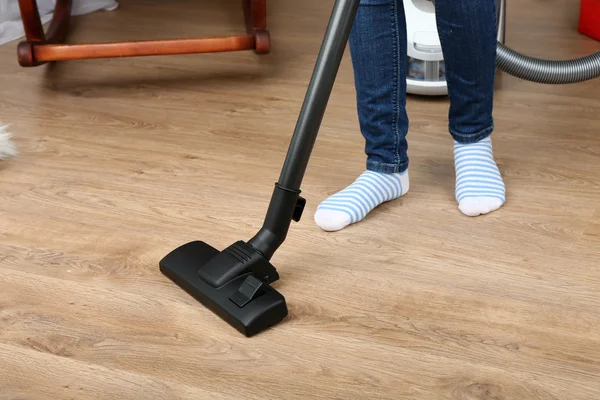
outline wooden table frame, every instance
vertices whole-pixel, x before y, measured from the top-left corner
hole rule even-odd
[[[19,5],[27,39],[18,44],[17,49],[19,65],[26,67],[38,66],[49,62],[66,60],[164,55],[222,52],[253,50],[259,54],[267,54],[270,50],[270,36],[267,29],[266,14],[266,0],[242,0],[242,4],[246,22],[246,35],[225,37],[117,42],[110,43],[64,44],[68,32],[71,13],[71,0],[57,0],[55,7],[53,18],[46,32],[42,25],[36,0],[19,0]]]

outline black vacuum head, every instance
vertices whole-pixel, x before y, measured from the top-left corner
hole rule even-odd
[[[239,241],[221,252],[204,242],[195,241],[177,248],[160,261],[160,271],[192,296],[243,334],[250,337],[276,324],[285,318],[288,313],[285,298],[268,284],[279,278],[275,268],[260,253],[247,243]]]

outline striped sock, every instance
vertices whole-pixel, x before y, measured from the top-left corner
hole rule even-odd
[[[338,231],[349,225],[360,221],[366,217],[368,213],[382,203],[395,199],[407,193],[409,189],[409,178],[408,171],[401,173],[388,174],[366,171],[357,178],[355,182],[343,190],[331,196],[319,205],[314,217],[316,224],[325,231]]]
[[[494,211],[501,207],[505,201],[505,186],[498,168],[493,156],[491,139],[489,137],[476,143],[468,144],[460,144],[454,141],[454,152],[456,176],[456,198],[461,212],[468,216],[476,216]]]

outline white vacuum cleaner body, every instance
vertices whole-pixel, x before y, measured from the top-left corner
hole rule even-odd
[[[407,68],[407,92],[412,94],[429,95],[448,95],[444,59],[436,21],[434,0],[404,0],[407,29],[407,53],[408,57]],[[504,44],[505,18],[505,0],[497,0],[498,6],[498,41]]]
[[[412,94],[431,95],[444,95],[448,93],[445,75],[444,58],[437,28],[434,3],[430,0],[404,0],[404,4],[407,27],[407,51],[408,55],[407,76],[407,92]]]

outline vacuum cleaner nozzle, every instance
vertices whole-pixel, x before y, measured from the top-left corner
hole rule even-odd
[[[201,241],[195,241],[179,247],[166,256],[160,263],[160,270],[179,286],[243,334],[249,337],[278,323],[288,315],[285,298],[269,285],[279,279],[279,274],[270,261],[275,251],[285,240],[291,221],[300,221],[306,201],[301,197],[299,190],[291,190],[276,184],[263,226],[254,237],[247,242],[239,241],[220,251]]]
[[[246,242],[239,241],[222,251],[220,251],[203,242],[195,241],[177,248],[161,260],[160,265],[161,272],[201,303],[247,337],[252,336],[278,323],[286,317],[288,313],[285,298],[269,285],[279,278],[276,270],[266,258]]]

